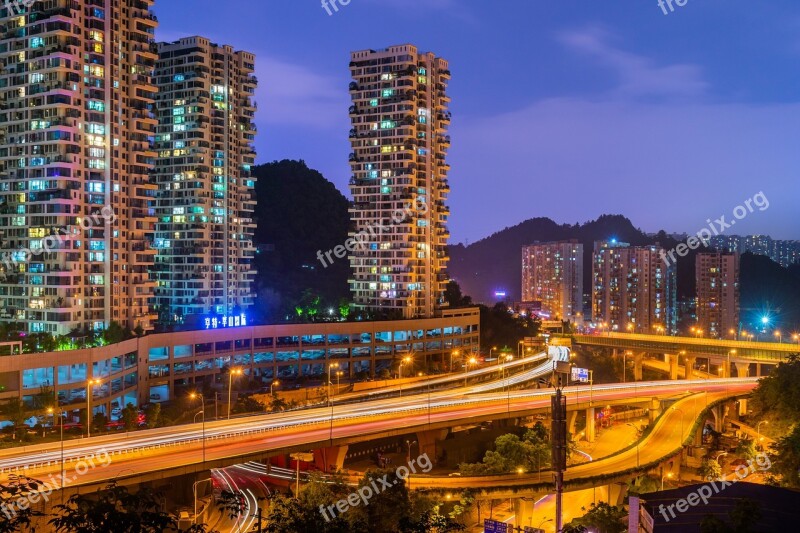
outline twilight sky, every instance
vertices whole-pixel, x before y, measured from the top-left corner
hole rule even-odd
[[[624,214],[645,231],[698,231],[710,217],[731,219],[734,208],[762,190],[770,207],[750,214],[728,233],[765,233],[777,238],[800,239],[800,10],[797,0],[691,0],[666,16],[655,0],[353,0],[330,17],[317,0],[156,0],[155,11],[160,20],[158,40],[173,40],[186,35],[201,35],[257,54],[258,98],[258,162],[299,157],[321,172],[348,196],[349,51],[409,43],[448,59],[452,73],[451,175],[452,242],[474,241],[528,218],[545,215],[561,223],[584,222],[604,213]]]

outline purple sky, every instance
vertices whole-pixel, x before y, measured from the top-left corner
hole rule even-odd
[[[452,242],[473,241],[528,218],[544,215],[562,223],[582,222],[606,213],[622,213],[645,231],[698,231],[709,218],[730,217],[735,207],[762,190],[770,208],[750,214],[736,225],[736,234],[765,233],[777,238],[800,239],[800,148],[800,64],[800,11],[795,0],[729,0],[713,2],[693,0],[665,17],[655,0],[588,1],[476,0],[354,0],[329,17],[318,0],[157,0],[155,10],[161,22],[157,37],[164,41],[195,33],[256,53],[259,82],[258,161],[301,157],[347,193],[349,51],[409,42],[449,59],[452,73],[451,226]]]

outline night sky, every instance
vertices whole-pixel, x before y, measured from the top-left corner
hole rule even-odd
[[[729,234],[765,233],[777,238],[800,239],[800,145],[800,6],[796,0],[691,0],[666,16],[655,0],[353,0],[330,17],[317,0],[156,0],[155,12],[161,22],[156,38],[170,41],[187,35],[201,35],[257,54],[258,98],[258,162],[290,158],[304,159],[348,195],[349,51],[409,43],[448,59],[452,76],[451,175],[452,242],[474,241],[530,217],[547,216],[561,223],[584,222],[604,213],[623,213],[644,231],[697,232],[709,218],[732,217],[733,209],[762,190],[770,208],[747,215]]]

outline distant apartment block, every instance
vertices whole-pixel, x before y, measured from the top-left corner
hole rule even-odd
[[[253,98],[257,82],[254,76],[254,54],[213,43],[209,39],[193,36],[171,43],[159,43],[155,75],[159,91],[156,100],[158,120],[155,142],[157,153],[155,176],[158,186],[156,247],[158,252],[154,270],[159,318],[163,323],[198,325],[208,316],[238,316],[253,304],[252,284],[255,273],[252,265],[255,249],[253,244],[254,178],[250,172],[255,161],[254,141],[256,128],[253,122],[256,108]]]
[[[719,338],[738,333],[739,329],[739,265],[740,257],[737,252],[722,252],[718,253],[709,252],[696,254],[697,320],[698,325],[708,336]]]
[[[449,101],[446,91],[450,76],[447,61],[430,53],[420,53],[414,45],[389,46],[386,50],[363,50],[352,53],[350,67],[352,78],[350,93],[352,98],[350,139],[352,147],[350,188],[353,198],[350,214],[353,224],[352,238],[361,234],[364,245],[351,250],[349,258],[353,273],[350,283],[355,303],[364,308],[392,311],[406,318],[434,316],[445,304],[443,295],[447,280],[446,272],[449,210],[445,204],[449,190],[446,156],[450,141],[447,131],[450,122]]]
[[[595,245],[592,261],[592,309],[594,322],[606,324],[609,329],[621,332],[644,333],[670,333],[675,331],[677,326],[676,302],[677,288],[676,266],[667,266],[660,258],[663,249],[659,246],[632,247],[627,243],[612,241],[597,241]]]
[[[541,302],[541,314],[551,319],[572,320],[583,313],[583,245],[575,241],[565,241],[563,242],[537,243],[522,248],[522,302]]]
[[[0,249],[0,322],[19,322],[29,332],[68,333],[74,329],[105,329],[113,320],[130,329],[151,330],[156,316],[153,311],[154,282],[149,275],[155,252],[152,247],[156,220],[154,206],[156,187],[150,176],[156,154],[152,142],[156,120],[152,112],[156,89],[151,78],[157,57],[153,42],[157,19],[150,11],[154,0],[125,0],[99,2],[95,0],[48,0],[32,2],[5,2],[0,8]]]
[[[744,237],[735,235],[731,236],[721,235],[709,238],[709,246],[720,252],[738,252],[740,255],[747,252],[768,257],[773,261],[784,267],[800,263],[800,240],[775,240],[768,236],[754,235]]]

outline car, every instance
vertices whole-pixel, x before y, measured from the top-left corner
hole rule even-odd
[[[455,472],[448,474],[448,477],[460,477],[463,475],[459,472]]]

